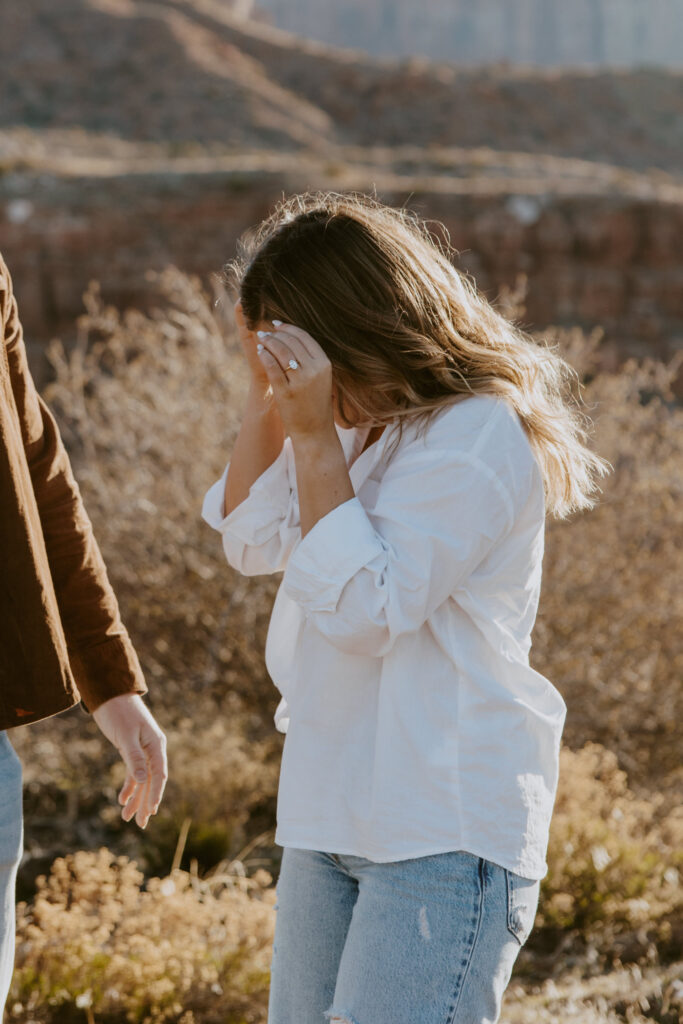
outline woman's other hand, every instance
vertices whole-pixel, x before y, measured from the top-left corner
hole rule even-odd
[[[282,449],[285,437],[282,421],[275,401],[266,369],[257,352],[258,339],[255,332],[250,329],[243,312],[242,304],[239,299],[234,306],[235,320],[241,345],[250,370],[251,380],[241,427],[233,452],[226,479],[223,513],[227,517],[248,495],[252,484],[275,460]]]
[[[274,322],[272,331],[257,331],[257,356],[270,384],[285,430],[296,446],[297,440],[335,436],[332,394],[332,365],[320,345],[306,332],[296,326]]]
[[[245,318],[241,301],[238,299],[234,306],[235,319],[239,338],[252,378],[251,383],[263,397],[269,388],[269,380],[264,367],[257,353],[257,347],[258,339],[255,332],[249,328]]]

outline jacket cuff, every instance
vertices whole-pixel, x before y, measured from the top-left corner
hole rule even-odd
[[[382,543],[372,526],[365,510],[356,496],[339,505],[318,521],[294,549],[283,578],[283,589],[306,611],[334,611],[345,586],[359,571],[383,551]]]
[[[114,697],[127,694],[136,694],[141,695],[147,693],[147,688],[137,655],[129,637],[125,634],[110,637],[100,644],[80,651],[69,650],[69,659],[75,681],[85,709],[91,713],[108,700]]]

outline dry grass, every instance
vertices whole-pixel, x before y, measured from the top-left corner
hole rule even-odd
[[[79,343],[71,354],[52,349],[56,378],[47,395],[60,420],[127,622],[150,680],[151,704],[169,736],[171,780],[163,810],[145,833],[121,826],[112,800],[120,769],[91,722],[77,711],[13,736],[26,764],[27,841],[39,864],[69,850],[19,915],[18,969],[10,1005],[16,1022],[81,1020],[84,1012],[115,1021],[264,1021],[273,894],[261,865],[277,871],[277,849],[271,844],[281,737],[272,728],[272,713],[278,700],[261,658],[274,581],[241,579],[225,565],[214,534],[199,521],[202,494],[221,472],[240,418],[244,378],[229,320],[195,282],[172,269],[158,276],[160,309],[150,316],[104,308],[95,287],[87,296]],[[562,772],[538,923],[522,954],[506,1010],[508,1024],[570,1019],[607,1024],[613,1021],[677,1021],[683,997],[682,816],[680,811],[681,623],[680,538],[683,535],[683,411],[667,390],[670,373],[660,365],[628,365],[615,375],[601,372],[599,338],[558,331],[557,340],[584,375],[584,395],[596,422],[596,446],[615,466],[597,510],[548,529],[544,590],[534,646],[534,664],[558,685],[569,705]],[[182,863],[190,871],[170,871],[183,822],[191,821]],[[117,854],[76,852],[106,844]],[[38,840],[51,856],[38,860]],[[511,309],[524,297],[505,296]]]
[[[182,1019],[188,1024],[195,1015],[205,1022],[244,1022],[262,1019],[267,1002],[269,964],[273,925],[271,876],[260,869],[250,880],[231,873],[200,881],[195,875],[177,871],[163,879],[149,879],[143,888],[143,875],[132,862],[102,849],[98,853],[82,852],[55,861],[50,876],[39,881],[38,891],[30,909],[22,904],[19,915],[19,968],[14,983],[12,1017],[45,1021],[57,1013],[62,1021],[71,1009],[88,1010],[88,1016],[125,1017],[131,1021],[163,1022]]]

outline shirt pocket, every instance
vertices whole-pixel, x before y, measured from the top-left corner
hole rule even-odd
[[[540,892],[540,881],[525,878],[505,868],[507,904],[507,929],[517,940],[520,946],[524,945],[533,929]]]

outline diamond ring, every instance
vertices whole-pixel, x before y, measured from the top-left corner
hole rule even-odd
[[[295,370],[299,368],[300,364],[299,363],[296,359],[292,358],[288,361],[288,366],[291,370]]]

